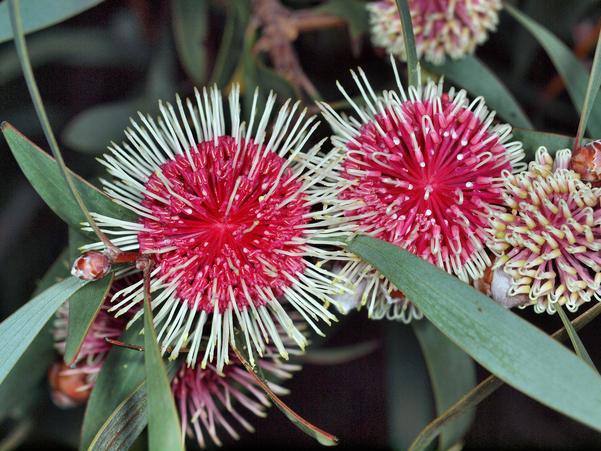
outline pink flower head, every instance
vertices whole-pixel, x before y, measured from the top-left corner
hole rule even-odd
[[[184,364],[172,382],[172,389],[176,403],[179,408],[183,434],[195,437],[200,447],[204,448],[207,444],[206,435],[217,447],[222,445],[219,435],[219,431],[224,431],[235,440],[239,439],[238,431],[240,426],[251,433],[254,429],[244,416],[249,413],[261,417],[266,416],[266,408],[270,406],[269,400],[254,378],[238,362],[225,366],[221,375],[216,367],[210,364],[204,369],[199,366],[192,368]],[[299,370],[301,366],[283,363],[276,354],[259,360],[258,364],[268,379],[279,380],[292,378],[292,372]],[[269,387],[280,396],[289,392],[275,382],[269,382]]]
[[[481,97],[469,103],[464,90],[443,92],[442,83],[436,84],[431,81],[418,88],[410,87],[406,95],[394,66],[399,92],[385,91],[377,97],[361,69],[353,75],[366,103],[366,108],[359,108],[341,86],[341,90],[359,117],[342,117],[326,104],[322,104],[324,115],[336,133],[331,142],[340,153],[341,165],[329,176],[338,182],[338,199],[345,207],[345,222],[356,225],[356,230],[400,246],[465,281],[481,277],[485,268],[491,264],[483,245],[490,239],[488,218],[502,203],[502,174],[524,168],[522,144],[510,141],[511,127],[505,124],[493,125],[494,112],[489,112]],[[362,304],[368,304],[370,316],[376,318],[388,317],[407,321],[420,314],[391,283],[364,262],[351,260],[340,273],[341,277],[364,283]]]
[[[495,212],[492,224],[494,235],[489,245],[498,257],[495,267],[503,269],[511,278],[508,296],[527,295],[536,312],[555,313],[557,302],[572,311],[576,311],[581,304],[594,298],[601,300],[601,230],[601,189],[593,187],[582,181],[580,175],[568,168],[572,152],[566,149],[558,151],[554,162],[544,146],[537,150],[535,161],[530,163],[528,171],[513,175],[506,174],[504,200],[506,210]]]
[[[489,31],[494,31],[498,22],[498,13],[502,6],[501,0],[409,0],[409,4],[416,44],[417,56],[435,64],[442,64],[447,56],[457,59],[473,52],[476,46],[485,42]],[[391,54],[406,59],[401,22],[397,7],[396,0],[382,0],[367,4],[370,17],[372,40],[375,46],[381,47]]]
[[[248,124],[240,121],[239,86],[234,86],[229,97],[229,132],[226,123],[222,98],[217,88],[195,92],[195,102],[177,100],[176,108],[160,103],[161,117],[158,122],[140,113],[141,126],[132,120],[132,128],[125,131],[129,142],[112,145],[102,161],[116,181],[102,181],[109,196],[138,215],[139,220],[133,223],[97,215],[99,222],[108,233],[116,235],[114,242],[124,250],[136,250],[151,256],[155,265],[150,277],[158,336],[164,353],[169,348],[174,359],[183,347],[189,347],[188,365],[195,365],[202,345],[202,366],[215,359],[219,370],[227,363],[235,323],[241,327],[248,347],[254,346],[260,354],[271,341],[285,358],[287,354],[277,330],[278,325],[302,348],[307,341],[293,323],[281,304],[291,304],[319,334],[315,321],[322,320],[328,324],[335,318],[325,305],[335,301],[329,296],[337,289],[330,274],[314,259],[331,259],[341,255],[341,251],[319,247],[328,237],[340,235],[340,231],[330,227],[329,216],[339,209],[318,210],[316,206],[335,197],[319,168],[334,164],[330,155],[318,156],[321,142],[310,148],[306,145],[317,124],[305,111],[297,113],[299,102],[290,107],[288,100],[271,122],[275,96],[270,94],[262,113],[257,109],[258,96],[256,92]],[[116,294],[120,298],[112,308],[122,314],[143,301],[142,281]],[[102,249],[101,243],[87,249]]]

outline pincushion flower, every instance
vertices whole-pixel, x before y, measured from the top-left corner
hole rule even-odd
[[[199,366],[192,368],[184,364],[178,372],[171,385],[175,400],[179,410],[183,434],[195,437],[200,447],[204,448],[207,444],[206,435],[216,446],[221,446],[220,432],[226,432],[229,437],[238,440],[240,427],[249,432],[254,432],[254,428],[245,417],[246,413],[261,417],[266,417],[266,408],[270,406],[269,400],[252,375],[250,375],[240,363],[233,363],[225,366],[221,372],[214,366],[210,364],[203,369]],[[258,363],[267,379],[282,381],[292,377],[292,372],[300,370],[300,366],[283,362],[279,357],[277,353],[264,356]],[[269,382],[270,389],[278,395],[288,394],[287,390],[275,382]]]
[[[579,174],[569,168],[571,153],[568,149],[558,151],[554,161],[544,146],[537,150],[535,161],[531,162],[527,172],[506,176],[504,198],[506,210],[496,212],[492,224],[494,236],[490,243],[491,250],[499,256],[494,266],[502,269],[512,278],[508,292],[509,296],[526,295],[536,312],[555,313],[557,304],[564,305],[571,311],[576,311],[581,304],[592,299],[600,300],[601,268],[601,229],[601,190],[582,181]]]
[[[262,112],[257,108],[258,96],[256,92],[248,125],[240,119],[239,88],[236,84],[229,95],[229,129],[226,124],[222,98],[217,88],[195,92],[195,101],[177,99],[176,106],[160,103],[161,116],[157,121],[140,113],[141,125],[134,121],[125,133],[129,140],[121,145],[113,144],[101,160],[115,180],[103,182],[107,194],[116,202],[132,210],[140,219],[136,222],[96,215],[100,225],[123,251],[137,251],[152,258],[151,292],[156,293],[152,304],[161,348],[173,358],[186,346],[188,365],[194,365],[202,357],[201,366],[213,360],[219,370],[228,362],[229,346],[233,344],[235,323],[241,327],[248,348],[254,347],[260,356],[268,342],[272,342],[284,358],[288,354],[276,329],[279,324],[301,349],[307,343],[282,306],[289,303],[320,334],[317,321],[322,320],[328,324],[336,318],[325,305],[334,302],[330,295],[337,289],[330,274],[317,260],[337,258],[342,253],[334,248],[325,249],[319,245],[340,232],[331,224],[330,216],[336,214],[338,206],[320,209],[319,205],[334,198],[334,192],[324,180],[323,169],[335,163],[330,155],[318,155],[321,142],[308,149],[307,142],[318,124],[305,111],[298,113],[298,102],[291,107],[287,101],[272,122],[275,95],[270,95]],[[142,281],[115,294],[120,298],[111,309],[123,314],[143,301]],[[102,249],[102,244],[98,243],[86,249]]]
[[[490,31],[494,31],[498,22],[498,13],[502,6],[500,0],[409,0],[409,5],[418,57],[435,64],[442,64],[447,56],[453,59],[457,59],[473,52],[476,46],[485,42]],[[368,4],[372,40],[375,46],[384,48],[390,54],[406,59],[400,16],[397,7],[396,0],[381,0]]]
[[[522,143],[510,142],[511,128],[508,124],[493,125],[494,113],[487,109],[481,97],[469,103],[464,90],[443,92],[442,82],[437,84],[431,81],[418,88],[410,87],[406,95],[393,62],[399,92],[388,90],[376,95],[362,70],[352,74],[365,102],[366,108],[360,108],[339,84],[341,91],[357,113],[357,117],[341,116],[326,104],[321,104],[323,113],[335,132],[332,142],[342,161],[329,177],[337,181],[339,201],[345,203],[345,223],[354,224],[356,231],[387,241],[407,250],[465,281],[480,278],[490,262],[484,246],[490,237],[488,220],[492,212],[502,208],[503,174],[524,169]],[[352,280],[357,287],[363,284],[362,305],[367,304],[369,316],[377,319],[385,317],[405,321],[420,317],[419,311],[386,279],[369,264],[356,260],[347,263],[340,273],[341,277]]]

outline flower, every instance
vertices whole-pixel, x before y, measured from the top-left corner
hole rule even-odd
[[[299,102],[290,107],[290,100],[281,108],[274,123],[270,120],[276,97],[271,93],[261,114],[257,105],[259,96],[256,91],[248,125],[240,120],[239,87],[235,84],[229,97],[230,126],[227,132],[222,98],[217,88],[195,92],[195,102],[178,98],[176,107],[159,103],[162,116],[157,122],[140,113],[141,125],[132,120],[132,126],[125,133],[129,141],[120,146],[114,143],[101,160],[116,181],[102,180],[107,193],[114,201],[137,213],[137,223],[95,214],[100,225],[123,251],[136,251],[152,258],[151,292],[161,292],[153,300],[153,309],[158,310],[154,318],[163,352],[170,348],[170,357],[175,358],[183,347],[188,347],[187,364],[195,365],[203,345],[202,367],[214,359],[219,370],[228,362],[235,322],[242,329],[248,348],[254,347],[260,356],[268,342],[273,342],[284,358],[288,354],[276,329],[279,324],[301,349],[307,343],[282,306],[289,303],[320,334],[316,321],[322,320],[328,324],[336,319],[325,305],[334,302],[330,295],[337,289],[332,275],[315,260],[327,260],[341,256],[342,251],[318,246],[341,234],[328,219],[340,209],[336,205],[322,210],[319,205],[334,198],[334,192],[322,175],[322,168],[335,164],[331,155],[319,155],[321,142],[308,149],[306,144],[318,124],[304,111],[297,115]],[[143,301],[142,281],[115,294],[121,299],[112,306],[119,316]],[[86,248],[103,249],[100,242]]]
[[[409,4],[418,58],[422,58],[434,64],[442,64],[447,56],[457,59],[473,52],[476,46],[485,42],[489,31],[494,31],[498,22],[498,13],[502,6],[501,0],[409,0]],[[384,48],[390,54],[406,59],[401,23],[399,14],[395,0],[382,0],[367,4],[370,17],[372,40],[375,46]]]
[[[64,407],[69,407],[86,401],[101,369],[112,346],[106,339],[118,339],[126,327],[127,319],[123,318],[116,318],[108,312],[109,306],[108,301],[110,293],[103,303],[72,364],[68,366],[61,362],[54,363],[49,372],[49,380],[52,391],[52,398],[57,405]],[[65,353],[69,318],[69,303],[64,303],[55,314],[52,330],[55,348],[62,357]],[[112,292],[119,288],[124,281],[118,280],[113,283]]]
[[[504,185],[504,201],[506,211],[496,211],[492,223],[494,236],[489,245],[492,251],[499,256],[494,267],[503,269],[512,279],[508,295],[527,295],[536,312],[555,313],[557,303],[564,305],[571,311],[576,311],[581,304],[594,298],[600,300],[601,268],[601,230],[601,190],[582,181],[580,175],[568,168],[572,154],[568,149],[557,151],[554,162],[545,147],[540,147],[526,172],[514,175],[507,174]]]
[[[222,430],[235,440],[239,439],[236,424],[250,432],[254,432],[252,425],[245,419],[241,411],[246,411],[260,417],[266,416],[266,408],[270,406],[269,400],[252,375],[248,373],[240,363],[232,363],[224,367],[221,375],[216,367],[210,364],[203,368],[199,366],[192,368],[183,363],[171,385],[174,397],[179,410],[183,434],[194,436],[202,449],[206,446],[205,434],[218,446],[223,445],[217,433]],[[280,380],[291,378],[294,371],[300,370],[300,366],[284,363],[279,357],[276,353],[259,360],[258,364],[268,379]],[[278,395],[287,394],[287,390],[274,382],[269,382],[270,388]]]
[[[480,278],[490,262],[484,245],[490,237],[488,218],[494,210],[502,208],[502,178],[504,173],[524,169],[522,143],[510,142],[511,128],[508,124],[492,125],[495,113],[488,111],[481,97],[469,103],[464,90],[443,92],[442,83],[429,82],[417,88],[411,86],[406,95],[393,62],[399,92],[387,90],[376,96],[362,69],[352,74],[367,106],[361,109],[339,84],[340,90],[359,116],[350,118],[341,116],[326,104],[321,104],[323,114],[335,132],[332,142],[342,161],[329,177],[338,182],[338,203],[345,203],[345,223],[355,225],[356,230],[397,245],[457,276],[464,281]],[[369,317],[397,319],[407,322],[421,314],[390,282],[366,263],[356,260],[347,263],[340,275],[357,285],[366,280],[361,304],[368,304]]]

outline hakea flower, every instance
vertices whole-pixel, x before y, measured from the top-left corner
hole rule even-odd
[[[409,5],[418,57],[435,64],[442,64],[447,56],[457,59],[473,52],[476,46],[485,42],[489,31],[494,31],[498,22],[498,14],[502,6],[501,0],[409,0]],[[390,54],[406,59],[401,23],[396,0],[382,0],[367,4],[370,18],[372,40],[375,46],[384,48]]]
[[[280,110],[274,122],[270,120],[276,97],[271,93],[261,114],[257,109],[258,92],[255,96],[248,125],[240,120],[239,87],[235,84],[229,97],[229,132],[226,126],[221,95],[217,88],[195,92],[195,102],[177,99],[176,108],[160,103],[161,117],[158,122],[140,113],[141,125],[132,120],[132,126],[125,133],[129,141],[120,146],[114,143],[101,161],[117,181],[102,181],[109,196],[138,215],[137,223],[96,215],[101,226],[108,234],[117,235],[113,242],[125,251],[138,250],[152,259],[151,292],[161,292],[153,298],[158,337],[164,353],[169,348],[174,359],[183,347],[188,347],[187,363],[194,366],[202,352],[202,367],[214,359],[219,370],[227,363],[235,323],[241,327],[248,347],[254,346],[260,356],[267,342],[272,342],[284,358],[288,354],[276,329],[279,324],[301,349],[307,343],[281,304],[291,304],[319,334],[316,320],[328,323],[336,318],[325,305],[335,301],[329,295],[339,289],[332,282],[333,275],[314,260],[338,258],[342,251],[317,246],[340,234],[329,217],[340,209],[335,205],[323,210],[316,208],[323,202],[332,204],[335,190],[324,181],[323,169],[335,164],[331,155],[318,155],[321,142],[307,150],[306,144],[318,124],[304,111],[297,115],[298,102],[290,108],[288,100]],[[111,308],[121,314],[143,302],[142,281],[115,294],[121,299]],[[102,249],[99,242],[86,249]]]
[[[49,373],[49,380],[52,390],[52,398],[57,405],[64,407],[69,407],[86,401],[101,369],[112,346],[106,339],[118,339],[126,327],[127,319],[123,318],[116,318],[108,312],[109,306],[108,301],[109,295],[102,305],[83,342],[74,362],[68,366],[60,362],[54,364]],[[59,309],[55,315],[52,330],[55,348],[61,356],[65,354],[66,341],[68,334],[69,306],[66,302]],[[120,279],[113,283],[112,292],[123,283]]]
[[[442,83],[429,82],[424,86],[410,87],[406,95],[393,62],[399,92],[386,90],[377,97],[362,70],[352,74],[366,104],[366,108],[360,108],[339,84],[340,90],[356,111],[358,118],[341,116],[325,103],[321,104],[323,113],[335,132],[332,142],[343,160],[329,177],[337,182],[339,203],[345,203],[345,223],[355,225],[357,231],[396,244],[465,281],[479,278],[490,263],[484,244],[490,239],[488,217],[503,204],[502,177],[504,173],[526,168],[520,161],[524,156],[521,143],[510,142],[511,126],[504,124],[493,125],[495,113],[488,111],[481,97],[469,103],[464,90],[443,92]],[[386,279],[368,264],[357,260],[348,262],[340,273],[341,278],[353,280],[357,286],[364,282],[362,304],[368,304],[369,316],[378,319],[384,317],[409,321],[420,316],[419,311]]]
[[[536,312],[555,312],[557,303],[564,305],[571,311],[576,311],[581,304],[592,299],[601,300],[601,233],[601,189],[594,188],[582,181],[579,174],[569,168],[571,153],[568,149],[558,151],[554,161],[545,147],[540,147],[526,172],[514,175],[506,174],[504,199],[507,210],[496,212],[492,224],[494,236],[490,243],[490,249],[499,256],[494,267],[503,269],[511,278],[511,285],[507,295],[527,295]]]
[[[253,427],[243,415],[249,413],[261,417],[266,417],[266,408],[271,405],[268,398],[256,381],[240,363],[233,363],[225,366],[221,373],[214,365],[208,364],[205,369],[198,366],[194,368],[182,365],[171,385],[175,400],[179,410],[183,434],[195,437],[200,447],[204,448],[207,444],[206,435],[217,447],[222,445],[219,435],[219,431],[225,431],[232,439],[239,440],[239,426],[249,432],[255,432]],[[275,349],[257,362],[268,379],[271,390],[278,395],[285,395],[289,391],[275,382],[291,378],[292,372],[300,370],[300,366],[283,362]],[[231,360],[236,361],[234,355]]]

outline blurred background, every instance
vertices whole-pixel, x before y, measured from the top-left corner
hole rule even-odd
[[[311,107],[313,99],[321,98],[335,103],[341,100],[334,81],[350,84],[349,69],[361,65],[376,88],[391,88],[392,74],[383,52],[370,46],[364,0],[252,2],[245,0],[152,1],[138,0],[106,0],[81,14],[55,26],[28,35],[27,40],[40,90],[69,167],[93,181],[103,172],[95,159],[111,140],[120,141],[129,118],[138,111],[155,112],[157,99],[172,100],[175,94],[190,95],[193,87],[215,82],[225,89],[233,81],[241,82],[246,95],[259,85],[264,93],[273,88],[282,98],[297,97]],[[287,385],[292,391],[285,401],[303,416],[341,439],[339,449],[405,449],[420,429],[434,417],[434,405],[427,371],[412,329],[395,323],[369,321],[362,312],[349,315],[333,328],[321,346],[339,347],[377,340],[378,348],[366,356],[336,365],[309,364]],[[29,299],[38,281],[67,244],[67,227],[42,203],[21,172],[4,141],[0,141],[0,320]],[[538,130],[574,135],[579,118],[551,62],[532,36],[503,12],[498,29],[476,54],[498,76],[518,100]],[[601,438],[596,433],[544,407],[506,386],[479,405],[473,424],[465,440],[465,449],[576,449],[601,447]],[[12,398],[16,402],[0,407],[0,450],[4,444],[22,449],[76,449],[83,409],[61,410],[52,405],[43,374],[38,383]],[[516,2],[520,9],[559,36],[588,66],[601,25],[601,3],[597,0],[531,0]],[[13,42],[0,43],[0,121],[8,121],[41,147],[48,149],[24,83]],[[239,442],[228,441],[227,448],[268,447],[302,449],[317,447],[316,443],[289,424],[285,417],[272,408],[267,419],[254,419],[256,434],[243,434]],[[594,361],[601,361],[600,328],[592,324],[580,334]],[[537,316],[530,310],[518,313],[550,333],[562,326],[559,317]],[[299,12],[329,19],[301,21],[297,28],[289,17]],[[49,347],[46,355],[40,355],[36,365],[43,367],[55,359]],[[488,374],[478,368],[478,381]],[[323,125],[319,136],[325,136],[329,130]],[[136,446],[144,450],[144,436]]]

